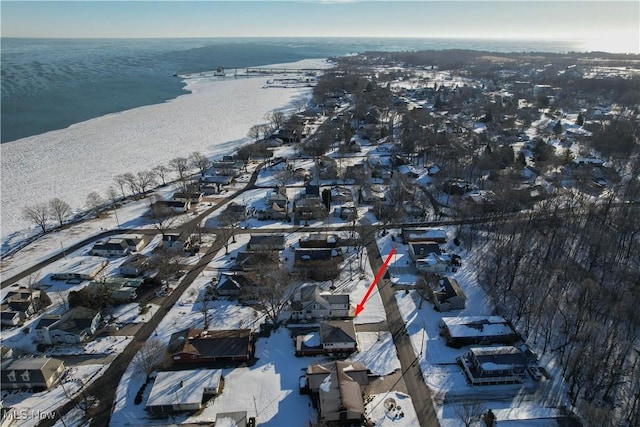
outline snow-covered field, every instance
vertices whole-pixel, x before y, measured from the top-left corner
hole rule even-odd
[[[3,177],[1,185],[2,215],[2,239],[32,226],[21,218],[21,208],[39,202],[45,202],[54,197],[62,198],[75,209],[84,207],[86,195],[93,190],[103,195],[118,174],[148,170],[159,164],[166,164],[170,159],[199,151],[210,156],[229,154],[241,144],[248,142],[247,132],[252,125],[266,122],[264,116],[269,110],[291,110],[296,102],[308,99],[310,88],[262,88],[267,81],[267,77],[219,80],[196,77],[188,80],[186,89],[192,92],[165,103],[137,108],[104,116],[72,125],[67,128],[2,144],[1,168]],[[290,68],[328,66],[324,60],[306,60],[286,65]]]

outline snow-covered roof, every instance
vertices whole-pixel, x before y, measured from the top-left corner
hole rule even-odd
[[[89,276],[97,269],[102,267],[109,262],[104,258],[96,256],[79,256],[77,257],[69,258],[60,264],[57,269],[57,274],[73,274]]]
[[[221,378],[221,370],[182,370],[180,371],[159,372],[156,377],[147,403],[147,407],[152,406],[170,405],[201,404],[205,389],[211,389],[218,390]]]
[[[500,316],[465,316],[463,317],[443,317],[442,321],[447,328],[451,337],[465,337],[490,336],[511,335],[515,333],[506,320]]]

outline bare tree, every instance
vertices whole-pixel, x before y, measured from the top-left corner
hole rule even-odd
[[[147,380],[149,379],[152,372],[163,362],[165,355],[165,347],[161,340],[157,338],[149,338],[140,349],[132,361],[135,368],[140,372],[145,373]]]
[[[155,167],[152,170],[161,181],[162,185],[166,185],[166,180],[167,176],[171,169],[164,165],[159,165]]]
[[[104,202],[101,196],[97,192],[93,191],[88,194],[86,200],[86,205],[90,210],[94,211],[96,218],[100,217],[102,206]]]
[[[77,408],[81,410],[85,418],[91,419],[94,414],[94,410],[99,406],[99,400],[94,395],[90,395],[85,392],[84,387],[81,392],[80,398],[78,402]]]
[[[135,196],[139,193],[138,182],[137,178],[134,174],[129,172],[122,175],[123,179],[124,179],[126,184],[129,188],[133,196]]]
[[[189,163],[187,158],[183,157],[177,157],[169,161],[169,166],[172,170],[178,174],[178,179],[183,182],[186,178],[186,175],[188,168]]]
[[[218,221],[222,228],[223,229],[227,229],[230,233],[228,237],[232,239],[232,243],[236,243],[235,236],[235,232],[240,224],[241,218],[234,212],[228,208],[220,214],[218,218]]]
[[[117,191],[113,186],[109,186],[106,192],[106,196],[113,206],[114,210],[119,198],[119,195]]]
[[[164,236],[167,230],[172,226],[176,219],[174,214],[170,207],[163,205],[159,203],[153,203],[150,207],[148,215],[153,222],[153,226]]]
[[[202,176],[204,176],[205,172],[207,171],[211,164],[210,159],[200,152],[196,151],[190,154],[189,160],[192,166],[199,169]]]
[[[153,171],[141,171],[136,174],[137,182],[137,187],[142,195],[152,186],[156,183],[155,179],[156,175]]]
[[[285,268],[281,267],[274,268],[272,263],[270,267],[261,269],[257,276],[256,286],[251,297],[257,300],[260,310],[264,312],[269,320],[274,324],[278,324],[278,319],[280,315],[297,289],[290,274]]]
[[[201,291],[201,292],[197,300],[200,304],[200,310],[203,315],[204,323],[204,328],[205,330],[209,328],[209,311],[211,299],[211,294],[207,292],[206,288]]]
[[[484,407],[480,401],[476,399],[472,399],[464,402],[462,404],[454,406],[454,411],[458,418],[463,422],[465,427],[470,427],[476,425],[480,425],[482,417],[485,411]]]
[[[181,268],[180,263],[182,259],[182,255],[179,253],[171,250],[161,249],[155,251],[153,256],[150,261],[152,266],[154,267],[157,272],[156,278],[165,284],[166,284],[178,274]]]
[[[58,198],[54,198],[49,201],[49,212],[52,218],[54,218],[59,222],[59,226],[62,226],[66,218],[69,214],[71,210],[70,206],[64,201]]]
[[[44,203],[39,203],[35,205],[23,208],[22,213],[22,217],[26,220],[32,223],[41,228],[43,234],[46,233],[46,224],[49,217],[49,206]]]
[[[269,121],[270,125],[273,130],[276,130],[280,128],[284,125],[285,121],[285,114],[281,111],[275,111],[268,113],[265,115],[265,119]]]
[[[118,186],[121,192],[123,200],[125,197],[126,199],[125,189],[125,185],[127,185],[127,179],[124,174],[119,174],[121,175],[117,175],[114,179],[115,182]]]
[[[253,125],[249,130],[247,136],[248,136],[256,141],[260,139],[262,132],[261,125]]]
[[[178,174],[178,178],[180,189],[185,195],[188,191],[187,173],[189,165],[188,159],[184,157],[178,157],[173,159],[169,162],[169,166],[172,170]]]

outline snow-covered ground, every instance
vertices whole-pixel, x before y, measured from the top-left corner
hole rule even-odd
[[[413,290],[396,292],[395,297],[413,346],[415,354],[419,357],[424,380],[431,390],[441,425],[448,427],[461,426],[459,405],[465,402],[479,401],[484,405],[484,409],[492,409],[498,418],[499,425],[526,420],[527,425],[538,426],[554,425],[555,421],[549,419],[560,417],[559,407],[567,405],[566,395],[561,376],[555,370],[552,362],[543,357],[540,362],[553,372],[550,380],[535,382],[529,378],[521,385],[469,386],[463,372],[456,362],[456,357],[468,351],[469,347],[457,349],[446,346],[445,341],[440,335],[440,320],[446,316],[463,316],[492,315],[494,311],[489,299],[477,280],[475,262],[475,252],[463,250],[449,243],[443,247],[449,252],[456,252],[462,256],[462,266],[454,273],[448,273],[456,278],[467,297],[466,309],[445,313],[437,312],[429,301],[422,301],[417,291]],[[390,234],[377,240],[382,253],[388,252],[392,247],[396,248],[399,260],[403,260],[407,255],[407,245],[399,244],[391,239],[394,230]],[[408,273],[392,273],[392,283],[407,285],[415,284],[416,276]],[[406,262],[390,265],[391,273],[396,268],[404,266]],[[448,232],[450,240],[456,230],[449,227]]]
[[[247,132],[252,125],[265,122],[264,115],[271,110],[291,110],[297,102],[308,99],[310,88],[262,88],[268,79],[264,77],[219,80],[195,77],[185,81],[191,93],[162,104],[146,106],[104,116],[75,124],[67,128],[2,144],[1,170],[4,177],[1,184],[2,202],[2,241],[13,234],[32,226],[21,217],[21,209],[37,202],[47,202],[41,196],[58,197],[70,204],[73,209],[84,208],[86,195],[94,190],[103,196],[117,174],[147,170],[178,156],[187,156],[195,150],[210,156],[229,154],[242,144],[248,142]],[[306,60],[287,64],[287,68],[327,66],[325,60]]]

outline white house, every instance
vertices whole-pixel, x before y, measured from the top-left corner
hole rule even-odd
[[[98,274],[109,262],[107,259],[96,256],[79,256],[63,260],[57,267],[57,269],[51,276],[51,280],[93,280]]]
[[[292,318],[297,319],[322,319],[341,318],[348,317],[350,313],[350,300],[348,294],[341,295],[325,294],[321,294],[317,285],[313,284],[309,284],[301,288],[299,293],[294,299],[291,304]]]
[[[53,315],[46,315],[42,317],[34,329],[36,336],[36,341],[41,344],[49,345],[60,344],[76,344],[84,342],[98,330],[99,324],[101,317],[99,312],[85,307],[75,307],[61,316]]]
[[[127,255],[130,251],[129,246],[125,239],[119,238],[112,238],[105,241],[100,241],[95,244],[94,245],[89,254],[96,256],[109,257],[122,257]]]

